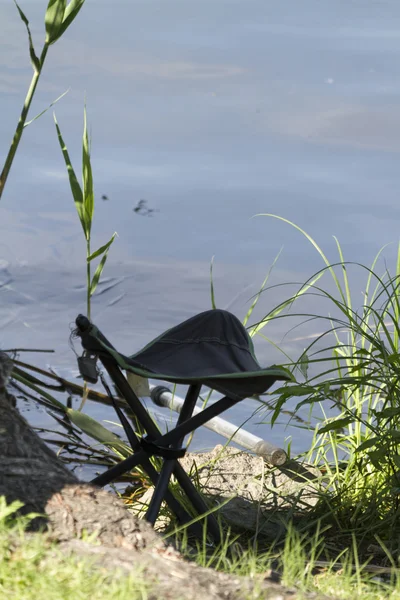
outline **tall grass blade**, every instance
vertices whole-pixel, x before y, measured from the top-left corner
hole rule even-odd
[[[94,252],[89,256],[87,257],[87,261],[90,262],[102,254],[107,250],[108,250],[117,235],[116,231],[114,233],[109,241]]]
[[[82,166],[83,200],[84,209],[83,213],[87,235],[90,235],[94,211],[94,197],[93,180],[90,156],[89,135],[88,137],[87,123],[86,104],[84,107],[84,125],[82,145]]]
[[[400,320],[400,313],[399,292],[397,288],[395,296],[396,300],[396,304],[394,313],[394,319],[397,324]],[[399,241],[397,255],[396,274],[397,282],[400,275],[400,243]],[[399,349],[399,335],[397,331],[395,331],[394,336],[394,343],[397,349]]]
[[[82,412],[72,409],[67,409],[67,414],[73,424],[80,428],[86,434],[104,445],[116,450],[120,454],[126,457],[131,455],[131,450],[118,436],[111,432],[94,419],[86,414]]]
[[[279,257],[282,252],[282,248],[275,258],[272,264],[269,269],[260,289],[256,295],[243,321],[243,325],[246,326],[247,323],[252,314],[265,287],[268,281],[272,271]]]
[[[335,272],[331,266],[330,262],[320,247],[310,235],[296,224],[285,218],[274,214],[268,213],[263,213],[255,216],[265,216],[274,218],[282,221],[290,225],[301,233],[312,244],[319,254],[325,263],[331,273],[341,297],[343,301],[345,301],[345,297],[344,293],[337,276]]]
[[[217,308],[215,300],[215,296],[213,278],[213,269],[214,255],[211,260],[210,267],[210,285],[211,301],[212,309],[216,309]]]
[[[352,308],[351,297],[351,296],[348,276],[346,266],[344,259],[344,257],[340,243],[336,236],[332,236],[335,241],[337,248],[340,260],[342,264],[344,284],[345,284],[346,299],[347,305],[351,311]]]
[[[14,2],[22,20],[25,23],[27,30],[29,42],[29,48],[30,56],[33,68],[37,75],[40,71],[41,66],[40,61],[35,52],[29,25],[29,21],[16,1],[14,0]]]
[[[309,289],[314,287],[315,283],[324,275],[324,271],[320,271],[309,283],[303,285],[301,289],[296,294],[286,301],[283,302],[277,307],[271,311],[259,322],[252,327],[249,331],[250,337],[254,337],[257,334],[273,319],[279,316],[286,308],[294,303],[294,301],[306,293]]]
[[[17,381],[28,387],[42,396],[52,404],[58,409],[64,412],[66,411],[66,407],[60,402],[50,394],[34,384],[22,375],[14,371],[12,377]]]
[[[114,233],[103,256],[95,272],[92,280],[90,286],[90,297],[95,292],[108,256],[109,249],[115,237]]]
[[[91,233],[87,230],[84,206],[84,202],[82,190],[77,178],[71,162],[67,148],[62,136],[55,114],[54,115],[54,120],[57,132],[59,142],[62,152],[67,169],[71,191],[72,193],[76,208],[86,239],[89,239]]]
[[[38,119],[44,114],[60,100],[69,92],[69,89],[64,92],[57,98],[45,109],[38,114],[33,118],[28,121],[24,123],[24,128],[31,124]]]
[[[1,198],[23,133],[30,108],[45,61],[49,47],[52,44],[61,36],[78,14],[85,0],[72,0],[66,7],[66,0],[50,0],[45,15],[45,19],[46,37],[40,57],[39,59],[35,52],[33,44],[28,20],[20,7],[16,4],[20,16],[27,28],[29,40],[30,57],[34,68],[34,72],[32,78],[21,112],[19,120],[7,155],[0,176],[0,198]]]

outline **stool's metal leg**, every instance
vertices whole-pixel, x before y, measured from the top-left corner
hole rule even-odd
[[[123,412],[116,403],[107,383],[102,375],[101,376],[102,382],[117,414],[122,424],[131,446],[133,453],[140,447],[140,442],[135,432],[127,420]],[[189,522],[192,518],[181,505],[175,497],[166,489],[165,496],[165,500],[182,524]],[[144,469],[150,478],[156,489],[159,485],[160,481],[160,476],[147,456],[142,463]],[[195,531],[197,528],[197,534],[202,534],[201,528],[196,523],[191,526]],[[139,461],[136,465],[132,465],[131,469],[139,464]]]
[[[156,486],[146,514],[146,520],[154,525],[157,517],[169,483],[171,475],[177,462],[176,458],[175,459],[165,460],[162,468],[157,486]],[[195,384],[190,386],[188,391],[177,423],[180,424],[191,417],[201,389],[201,384]],[[184,437],[182,437],[171,445],[172,448],[178,448],[184,444]]]
[[[161,433],[121,372],[112,360],[101,357],[101,361],[120,392],[139,421],[154,441],[161,441]],[[225,404],[221,400],[203,411],[202,415],[196,415],[180,426],[181,431],[175,436],[175,430],[165,435],[170,435],[170,443],[186,435],[214,416],[235,404],[239,401],[225,398]],[[207,513],[209,508],[195,487],[190,478],[181,465],[176,461],[173,472],[180,485],[199,514]],[[102,486],[106,485],[130,469],[134,457],[129,457],[94,479],[91,484]],[[207,515],[208,530],[217,543],[221,540],[219,525],[213,514]],[[141,450],[134,455],[139,458],[138,464],[143,462],[148,454]],[[204,419],[204,413],[212,409],[212,414]],[[193,427],[190,426],[194,419],[198,422]],[[215,409],[217,403],[220,410]],[[197,416],[202,418],[196,420]],[[186,425],[185,431],[182,430]]]
[[[155,488],[158,486],[160,477],[157,471],[150,461],[146,453],[141,451],[134,454],[131,458],[132,460],[128,469],[125,468],[121,474],[123,474],[135,468],[136,466],[141,465],[151,480]],[[193,519],[168,489],[165,494],[165,500],[178,519],[181,524],[185,524]],[[99,476],[89,482],[94,485],[104,486],[111,482],[115,477],[110,478],[108,481],[101,483],[98,482]],[[194,523],[193,526],[196,530],[197,535],[202,535],[201,527],[197,526]],[[105,472],[105,476],[108,472],[108,471]]]
[[[152,440],[161,446],[167,447],[196,429],[207,421],[223,412],[234,405],[239,401],[224,397],[204,410],[179,425],[174,429],[162,435],[147,413],[145,417],[149,419],[148,423],[143,423]],[[147,453],[143,450],[139,450],[135,455],[127,458],[97,477],[92,482],[93,484],[103,486],[109,483],[114,479],[128,471],[132,466],[138,464],[137,459],[142,462]],[[182,476],[182,471],[186,478],[190,480],[188,476],[179,466],[175,466],[174,472],[178,479]],[[123,380],[125,378],[120,374]]]
[[[178,519],[178,521],[182,524],[188,523],[192,519],[191,517],[182,506],[169,490],[166,490],[165,496],[165,500],[171,509]],[[143,468],[147,473],[156,489],[158,486],[160,481],[160,477],[156,470],[151,463],[149,458],[141,463]],[[194,529],[196,529],[197,536],[201,532],[201,528],[195,526],[198,524],[193,524]]]

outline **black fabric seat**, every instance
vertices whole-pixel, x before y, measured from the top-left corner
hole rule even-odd
[[[190,384],[195,381],[205,385],[237,400],[265,392],[277,379],[287,379],[287,373],[280,368],[261,368],[255,356],[252,340],[240,321],[230,312],[218,309],[203,312],[166,331],[133,356],[127,356],[118,352],[93,325],[87,336],[81,335],[84,349],[101,353],[105,351],[112,356],[121,368],[130,371],[147,378],[159,379],[173,383]]]
[[[265,391],[278,380],[284,381],[291,378],[287,370],[276,366],[262,369],[255,356],[252,341],[246,330],[238,319],[228,311],[214,309],[201,313],[168,330],[148,344],[145,348],[131,356],[119,353],[98,328],[81,314],[76,319],[77,333],[86,352],[78,361],[82,376],[89,382],[97,381],[96,360],[101,361],[112,379],[120,395],[124,398],[140,425],[147,433],[146,437],[135,431],[113,397],[107,383],[102,379],[104,385],[123,426],[134,454],[93,479],[92,484],[104,486],[140,465],[148,474],[156,487],[145,518],[154,525],[163,499],[167,502],[181,523],[191,522],[192,518],[168,489],[170,477],[174,475],[191,502],[197,514],[204,514],[209,533],[217,542],[220,538],[220,530],[215,518],[177,459],[183,456],[186,450],[182,447],[185,436],[245,398]],[[188,385],[188,391],[175,428],[162,435],[158,428],[122,373],[121,369],[146,378]],[[221,393],[225,396],[192,417],[192,415],[203,384]],[[150,459],[153,455],[164,458],[163,466],[159,474]],[[203,535],[202,529],[198,523],[192,525],[199,537]]]

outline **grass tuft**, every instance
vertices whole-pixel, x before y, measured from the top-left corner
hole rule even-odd
[[[120,572],[102,569],[90,559],[64,555],[45,534],[29,534],[25,532],[26,526],[34,516],[16,517],[16,512],[21,506],[19,501],[7,506],[4,497],[0,497],[0,597],[16,600],[36,600],[40,597],[50,600],[85,600],[89,598],[96,600],[124,600],[129,597],[133,600],[143,600],[148,598],[149,582],[146,582],[140,571],[128,576]]]

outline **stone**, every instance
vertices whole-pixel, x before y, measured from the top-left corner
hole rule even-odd
[[[299,511],[316,504],[318,487],[318,471],[291,461],[282,467],[270,467],[263,458],[235,448],[218,445],[211,452],[189,453],[180,462],[188,473],[211,507],[224,504],[218,512],[230,527],[239,532],[245,531],[274,538],[284,526],[276,515],[291,511],[297,506]],[[143,515],[153,493],[153,488],[149,488],[133,507],[135,514]],[[169,521],[164,515],[156,521],[156,530],[163,531],[168,527]]]

